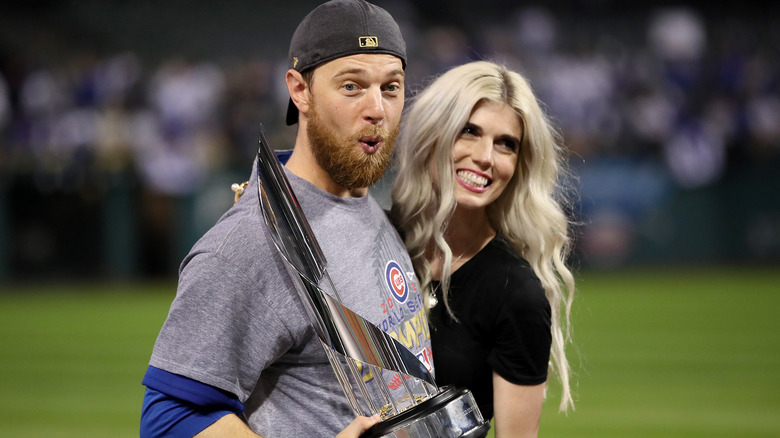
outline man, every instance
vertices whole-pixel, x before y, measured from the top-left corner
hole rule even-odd
[[[256,175],[254,170],[244,196],[198,241],[181,265],[178,291],[156,343],[143,383],[147,386],[141,421],[141,436],[310,437],[357,436],[379,420],[360,417],[350,424],[354,418],[280,257],[262,220],[257,197]],[[284,77],[291,97],[287,118],[288,124],[299,123],[294,149],[286,165],[286,173],[329,264],[329,274],[345,305],[398,338],[412,327],[425,327],[417,338],[404,337],[407,346],[425,362],[430,360],[430,340],[413,269],[402,242],[367,189],[381,177],[392,153],[404,102],[405,44],[396,23],[385,10],[363,1],[335,0],[319,6],[302,21],[291,40],[289,55],[290,69]],[[385,274],[388,266],[399,266],[409,293],[400,298]]]

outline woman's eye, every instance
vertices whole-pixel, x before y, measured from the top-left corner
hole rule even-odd
[[[498,140],[496,143],[497,147],[498,146],[502,149],[508,152],[516,152],[520,149],[518,143],[512,140]]]

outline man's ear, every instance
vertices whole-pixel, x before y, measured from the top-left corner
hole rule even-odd
[[[289,69],[285,75],[285,79],[289,94],[291,99],[298,109],[300,114],[307,114],[309,106],[309,98],[308,85],[301,74],[301,73],[293,69]]]

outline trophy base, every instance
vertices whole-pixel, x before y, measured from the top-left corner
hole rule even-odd
[[[490,428],[489,421],[484,420],[470,391],[464,388],[443,387],[441,392],[427,400],[395,416],[381,422],[368,429],[361,437],[366,438],[484,438]]]

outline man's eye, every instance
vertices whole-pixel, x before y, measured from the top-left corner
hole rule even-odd
[[[477,135],[477,131],[473,126],[467,125],[461,131],[461,135],[473,135],[471,136]]]
[[[357,91],[357,85],[355,84],[345,84],[344,87],[345,91],[351,92],[356,91]]]
[[[396,84],[391,84],[386,87],[386,91],[391,92],[396,92],[400,91],[400,86]]]

